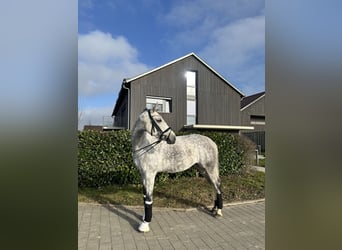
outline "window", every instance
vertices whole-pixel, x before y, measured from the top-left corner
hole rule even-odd
[[[187,95],[187,125],[196,124],[197,105],[196,102],[196,72],[192,71],[187,71],[186,74],[186,81],[187,89],[186,87]]]
[[[172,112],[172,108],[171,103],[172,103],[172,99],[167,97],[163,97],[147,96],[146,99],[146,108],[151,109],[155,106],[156,106],[157,111],[163,113],[170,113]]]
[[[250,124],[253,125],[265,125],[265,116],[259,115],[251,115],[250,118]]]

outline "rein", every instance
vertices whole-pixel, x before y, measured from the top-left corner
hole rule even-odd
[[[171,127],[169,127],[163,131],[161,129],[157,123],[156,123],[151,114],[151,112],[148,108],[147,112],[148,110],[149,117],[151,121],[152,125],[151,130],[151,136],[155,128],[160,133],[159,137],[157,141],[153,142],[150,144],[138,149],[133,151],[133,153],[134,153],[138,152],[147,148],[149,148],[145,153],[152,149],[155,146],[161,142],[162,140],[163,135],[169,131],[170,129],[171,131]],[[169,134],[166,139],[167,140],[169,139],[170,133]]]
[[[133,151],[133,153],[136,153],[147,148],[149,148],[145,153],[152,149],[152,148],[161,142],[163,140],[158,139],[158,140],[150,144],[138,149]]]

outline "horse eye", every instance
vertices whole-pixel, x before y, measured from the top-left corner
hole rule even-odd
[[[163,120],[161,118],[157,118],[155,119],[157,122],[161,122]]]

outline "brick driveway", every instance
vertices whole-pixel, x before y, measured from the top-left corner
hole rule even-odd
[[[101,250],[110,249],[223,249],[265,249],[265,200],[238,204],[228,204],[224,206],[222,218],[215,218],[209,214],[205,208],[182,210],[155,208],[153,210],[153,219],[150,225],[151,231],[145,234],[137,232],[137,228],[140,222],[143,209],[142,207],[129,207],[78,203],[78,249],[97,249]]]

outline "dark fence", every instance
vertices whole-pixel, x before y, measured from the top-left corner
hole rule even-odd
[[[261,149],[261,152],[265,152],[265,131],[255,131],[253,132],[243,132],[242,134],[244,135],[254,142],[257,146],[260,151]]]

